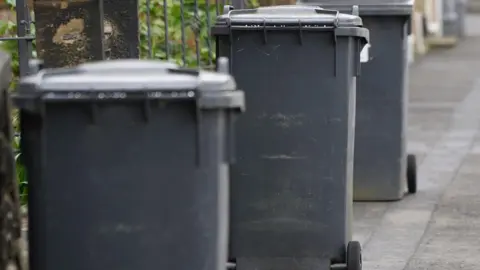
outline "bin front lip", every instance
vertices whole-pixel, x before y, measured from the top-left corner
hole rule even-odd
[[[413,12],[413,4],[410,3],[406,4],[394,4],[380,3],[378,4],[356,4],[359,8],[359,15],[362,16],[410,16]],[[320,1],[310,2],[312,1],[299,1],[298,3],[302,5],[312,5],[319,6],[323,8],[333,9],[338,10],[343,13],[347,13],[352,12],[352,3],[334,3],[336,4],[328,3],[323,3]]]
[[[155,99],[188,98],[196,96],[198,93],[232,91],[237,90],[237,86],[233,77],[227,73],[176,68],[172,68],[169,63],[148,63],[134,62],[140,64],[131,68],[125,67],[111,67],[119,63],[112,60],[104,63],[86,65],[75,68],[46,69],[32,75],[23,77],[18,85],[17,93],[21,96],[37,96],[43,99],[63,99],[67,97],[71,99],[112,100],[112,99],[125,100],[132,98]]]
[[[146,95],[155,90],[159,95],[154,98],[161,96],[161,91],[192,91],[199,90],[203,92],[228,91],[237,90],[236,82],[230,74],[223,72],[208,71],[179,67],[175,64],[161,61],[129,60],[110,60],[87,63],[71,68],[44,69],[34,74],[21,78],[19,85],[19,93],[38,95],[40,93],[51,92],[54,97],[56,92],[67,92],[78,91],[81,97],[84,93],[104,92],[106,97],[111,97],[110,93],[121,92],[125,95],[135,96],[135,92]]]
[[[235,109],[242,113],[245,109],[245,101],[244,92],[240,90],[210,91],[203,91],[199,89],[189,89],[191,90],[173,91],[164,91],[166,90],[157,91],[153,90],[148,92],[116,91],[72,91],[68,90],[62,91],[21,92],[13,93],[12,98],[20,109],[31,109],[31,103],[24,103],[26,102],[43,103],[90,103],[115,102],[119,103],[126,102],[142,102],[150,100],[181,101],[195,101],[197,108],[206,110],[221,109]]]
[[[336,28],[343,27],[362,27],[364,23],[360,20],[352,23],[348,22],[335,21],[334,23],[327,21],[320,21],[312,19],[307,19],[295,18],[285,19],[280,22],[275,19],[263,18],[260,18],[252,20],[241,19],[237,20],[225,19],[218,19],[216,23],[212,28],[222,27],[239,28],[263,29],[268,28],[266,29],[279,30],[286,29],[289,27],[293,27],[297,29],[307,30],[326,29]]]
[[[354,27],[356,26],[348,27],[327,27],[317,28],[311,27],[311,28],[287,27],[278,28],[259,27],[237,26],[232,26],[226,24],[222,25],[216,24],[218,25],[213,26],[210,33],[214,36],[226,35],[230,35],[232,31],[262,31],[266,30],[287,31],[315,31],[319,32],[324,31],[329,31],[334,32],[335,36],[345,36],[356,37],[364,41],[365,44],[369,42],[369,29],[362,27]]]

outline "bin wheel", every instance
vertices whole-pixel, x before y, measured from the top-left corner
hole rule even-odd
[[[412,154],[408,154],[407,157],[407,173],[406,171],[407,185],[408,193],[413,194],[417,193],[417,167],[416,156]]]
[[[347,270],[361,270],[362,268],[362,263],[361,246],[359,242],[357,241],[350,241],[347,246],[346,258],[347,260],[346,266]]]

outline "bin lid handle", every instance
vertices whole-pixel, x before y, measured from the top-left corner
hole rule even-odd
[[[316,14],[334,15],[335,15],[334,22],[334,26],[337,27],[338,27],[339,23],[339,16],[340,12],[338,10],[334,10],[326,9],[319,7],[315,8],[315,10]]]
[[[334,10],[322,8],[321,6],[317,6],[312,10],[314,10],[316,14],[323,15],[331,15],[335,16],[334,21],[334,23],[333,21],[335,27],[338,27],[339,23],[339,19],[340,13],[338,10]],[[255,14],[257,11],[257,9],[244,9],[236,10],[234,9],[230,6],[224,6],[224,14],[228,16],[229,19],[232,15],[238,15]],[[294,6],[297,8],[300,6]],[[266,18],[264,18],[264,21],[266,21]],[[229,23],[230,24],[228,20],[227,23]]]

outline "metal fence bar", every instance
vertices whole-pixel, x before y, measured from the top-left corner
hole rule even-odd
[[[149,58],[153,58],[152,46],[151,33],[151,25],[149,24],[147,24],[147,34],[148,52],[148,56]],[[146,17],[147,21],[149,21],[151,20],[150,15],[150,8],[151,8],[150,4],[150,0],[146,0]],[[165,27],[165,31],[167,34],[168,30],[168,25],[166,22]],[[168,51],[166,54],[167,54],[168,57]],[[165,4],[165,0],[164,0],[164,4]],[[167,45],[166,43],[166,46],[168,49]]]
[[[95,35],[99,35],[98,38],[97,44],[99,44],[99,48],[94,49],[96,58],[97,57],[101,60],[105,59],[105,50],[106,52],[105,44],[104,39],[105,41],[104,34],[105,33],[104,26],[104,13],[105,15],[104,6],[104,0],[94,0],[96,3],[97,10],[93,10],[91,16],[93,19],[93,25],[97,25],[98,29],[88,29],[92,32],[85,32],[88,33],[86,34],[91,33],[92,37],[92,40],[95,40]]]
[[[194,11],[194,15],[193,20],[192,27],[194,34],[195,45],[196,51],[196,62],[197,66],[200,66],[200,55],[199,40],[200,24],[201,22],[199,16],[199,9],[198,0],[194,0],[195,7]],[[208,48],[209,50],[212,48]],[[209,1],[204,1],[207,2]]]
[[[16,13],[17,31],[18,43],[19,65],[19,75],[23,76],[27,75],[29,71],[28,62],[31,56],[32,50],[31,40],[34,38],[30,36],[30,22],[31,24],[30,16],[30,12],[28,8],[25,0],[16,0]]]
[[[211,31],[210,33],[211,25],[211,18],[210,3],[211,2],[207,1],[206,8],[206,16],[207,20],[206,21],[207,29],[207,33],[210,38],[211,35]],[[208,50],[208,64],[209,66],[213,66],[213,52],[212,50]],[[212,41],[209,37],[207,40],[207,46],[208,48],[212,48]]]
[[[182,27],[181,30],[181,34],[182,58],[182,64],[185,65],[186,61],[186,55],[185,36],[185,27],[183,27],[185,24],[184,12],[183,8],[184,4],[184,0],[180,0],[181,8],[181,23]],[[168,38],[166,38],[167,42],[167,47],[168,45]],[[167,8],[163,9],[166,10]],[[166,19],[166,16],[165,17]],[[168,50],[167,51],[168,53]]]

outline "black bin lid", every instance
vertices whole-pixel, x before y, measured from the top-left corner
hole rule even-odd
[[[362,20],[359,16],[348,14],[343,14],[335,10],[328,10],[317,6],[303,5],[282,5],[278,6],[271,6],[254,9],[232,10],[225,14],[217,17],[216,27],[227,26],[238,28],[252,28],[275,27],[279,29],[290,26],[301,27],[305,29],[323,27],[360,27],[363,25]]]
[[[85,63],[73,68],[45,69],[32,76],[24,77],[20,82],[20,90],[22,90],[22,85],[35,85],[35,90],[39,92],[46,91],[131,91],[142,92],[152,90],[193,90],[200,89],[206,91],[212,90],[227,91],[236,90],[236,85],[233,77],[227,74],[214,72],[180,68],[175,64],[168,62],[149,60],[124,59],[120,60],[115,60]]]
[[[355,5],[359,7],[359,12],[360,16],[365,15],[392,15],[409,16],[413,11],[413,0],[381,0],[383,1],[375,0],[298,0],[297,3],[301,5],[313,5],[320,6],[326,8],[330,8],[339,10],[343,12],[351,12],[353,6]]]
[[[181,68],[175,64],[162,61],[130,59],[122,59],[87,63],[71,68],[45,69],[33,75],[27,76],[21,79],[15,99],[19,100],[32,99],[46,101],[97,101],[141,99],[191,99],[202,100],[206,102],[217,102],[218,106],[243,107],[243,92],[236,89],[235,79],[230,75],[225,73]]]

